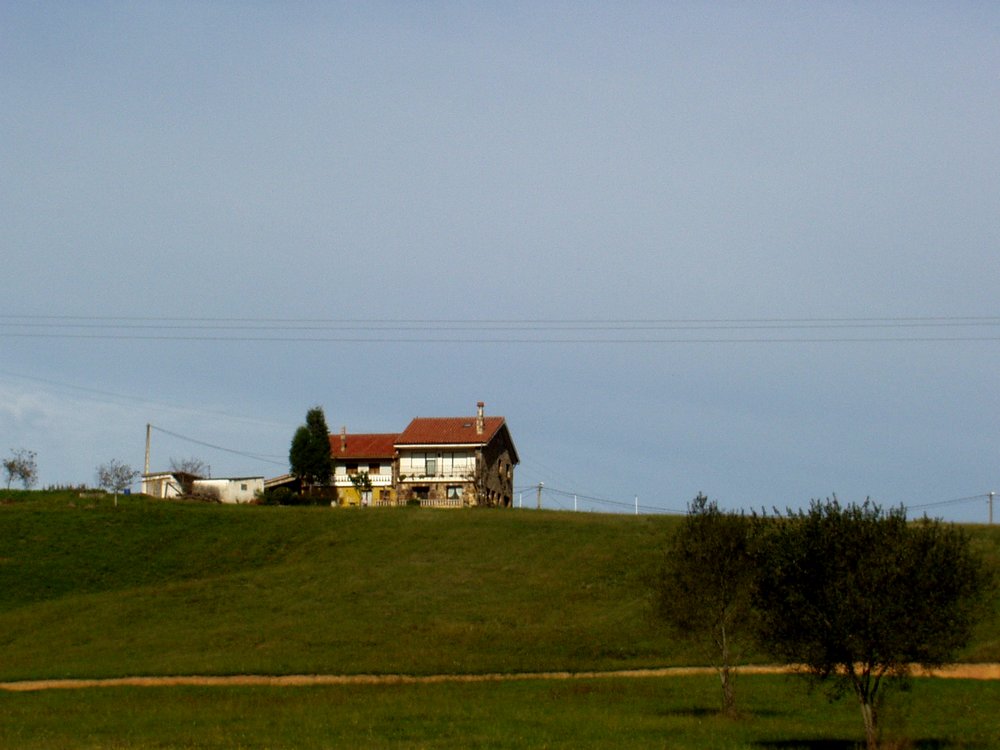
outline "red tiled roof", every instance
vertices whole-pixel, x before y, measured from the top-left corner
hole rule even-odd
[[[342,433],[337,433],[329,435],[332,458],[393,458],[395,454],[394,446],[399,435],[395,433],[351,434],[346,434],[346,446],[342,451]]]
[[[504,418],[500,416],[485,416],[483,434],[476,434],[476,417],[414,418],[403,432],[395,440],[395,445],[405,445],[482,444],[488,443],[504,424]]]

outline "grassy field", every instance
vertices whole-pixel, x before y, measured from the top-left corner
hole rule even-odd
[[[698,661],[666,638],[648,616],[643,585],[655,549],[672,519],[563,513],[422,511],[418,509],[352,510],[171,504],[134,497],[118,501],[31,493],[0,507],[0,679],[138,674],[343,672],[420,673],[612,668]]]
[[[267,750],[290,748],[668,748],[672,750],[854,750],[861,738],[860,718],[851,699],[829,704],[822,693],[806,691],[793,677],[743,677],[739,683],[745,716],[736,722],[717,715],[718,689],[715,678],[702,676],[665,679],[598,679],[557,682],[521,681],[508,683],[288,688],[112,688],[34,693],[0,694],[0,747],[41,750],[181,748]],[[884,737],[908,750],[995,749],[1000,733],[1000,684],[918,679],[910,692],[891,694]]]
[[[348,510],[179,504],[139,498],[82,498],[73,493],[8,493],[0,511],[0,679],[115,676],[148,674],[433,673],[609,669],[702,663],[704,658],[670,639],[649,614],[645,583],[663,539],[677,518],[526,511],[434,511],[415,509]],[[964,656],[971,661],[1000,661],[1000,618],[996,609]],[[1000,531],[977,526],[974,540],[995,565],[1000,561]]]
[[[649,614],[645,582],[674,518],[522,511],[344,510],[165,503],[141,498],[80,497],[77,493],[0,493],[0,680],[171,674],[399,673],[416,674],[599,670],[702,663],[703,657],[669,638]],[[575,680],[560,684],[530,682],[466,685],[293,688],[125,688],[0,695],[0,747],[526,747],[846,747],[861,734],[856,708],[846,700],[834,706],[782,678],[743,677],[749,719],[734,724],[715,717],[717,687],[713,679]],[[927,748],[999,746],[1000,728],[984,707],[998,704],[998,687],[993,684],[922,679],[905,699],[916,704],[914,734]],[[996,604],[963,657],[969,661],[1000,661],[1000,611]],[[972,527],[974,542],[995,568],[1000,561],[1000,530]]]

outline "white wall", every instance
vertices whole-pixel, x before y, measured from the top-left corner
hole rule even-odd
[[[193,481],[193,494],[201,495],[227,503],[244,503],[253,501],[264,488],[264,477],[250,477],[248,478],[236,478],[200,479]]]
[[[178,497],[181,493],[180,485],[172,474],[160,474],[156,475],[150,475],[142,478],[140,492],[155,498],[171,498]]]

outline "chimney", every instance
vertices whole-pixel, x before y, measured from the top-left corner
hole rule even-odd
[[[340,449],[342,453],[347,451],[346,450],[347,439],[346,434],[346,426],[342,426],[340,438],[341,438],[341,447]]]
[[[477,404],[476,431],[477,435],[482,435],[484,431],[484,402],[480,401]]]

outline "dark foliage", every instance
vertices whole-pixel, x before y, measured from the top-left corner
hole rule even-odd
[[[926,519],[908,523],[903,508],[886,511],[871,503],[842,507],[836,500],[812,503],[808,511],[790,512],[783,518],[757,518],[759,537],[758,580],[753,602],[760,618],[760,642],[782,661],[802,664],[809,673],[820,680],[832,679],[832,686],[852,691],[860,701],[869,748],[877,747],[877,707],[884,678],[906,676],[912,663],[932,668],[952,660],[970,638],[989,581],[981,561],[972,553],[966,534],[957,527]]]
[[[323,485],[330,481],[332,474],[332,464],[330,451],[329,432],[322,408],[317,406],[307,411],[306,422],[297,429],[292,441],[289,456],[291,472],[303,481],[304,485]]]
[[[658,614],[681,637],[702,645],[705,657],[718,670],[722,685],[723,713],[736,714],[734,669],[753,634],[750,598],[755,573],[751,551],[751,522],[745,515],[723,512],[703,494],[699,494],[689,506],[689,513],[668,542],[655,588]]]

